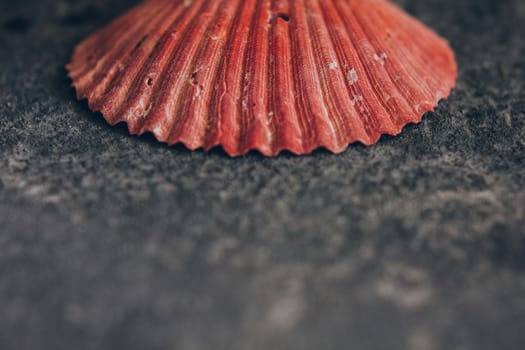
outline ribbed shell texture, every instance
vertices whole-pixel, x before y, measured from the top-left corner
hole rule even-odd
[[[132,135],[151,131],[158,140],[172,144],[181,142],[190,149],[209,149],[220,144],[230,156],[242,155],[253,149],[270,156],[287,149],[296,154],[306,154],[321,146],[338,154],[355,140],[370,146],[383,134],[397,135],[407,123],[419,122],[425,112],[433,110],[439,100],[448,96],[457,79],[457,69],[453,53],[446,42],[425,26],[386,0],[150,0],[142,3],[80,44],[67,68],[80,99],[87,99],[91,110],[101,112],[110,124],[126,122]]]

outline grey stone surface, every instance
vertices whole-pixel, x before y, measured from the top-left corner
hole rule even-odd
[[[413,350],[458,349],[522,349],[525,342],[525,32],[525,4],[522,0],[398,1],[402,6],[451,40],[461,68],[458,85],[452,96],[420,124],[408,126],[399,137],[385,137],[372,148],[355,145],[339,156],[321,150],[303,158],[285,154],[271,160],[254,154],[231,160],[219,148],[208,154],[158,144],[150,137],[129,137],[124,126],[111,127],[75,99],[64,69],[75,43],[128,8],[134,1],[0,0],[0,349],[251,349],[394,349]]]

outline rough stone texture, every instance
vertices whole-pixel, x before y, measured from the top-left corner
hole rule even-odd
[[[231,160],[219,148],[208,154],[157,144],[152,137],[129,137],[124,126],[113,128],[75,99],[64,69],[75,43],[129,7],[134,1],[0,1],[0,349],[252,349],[417,349],[521,349],[525,340],[525,29],[525,4],[522,0],[400,1],[401,5],[451,40],[460,65],[459,83],[451,97],[420,124],[407,127],[399,137],[385,137],[374,147],[354,145],[338,157],[322,150],[301,158],[286,154],[270,160],[257,154]]]

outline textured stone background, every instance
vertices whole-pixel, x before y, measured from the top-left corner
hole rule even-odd
[[[385,137],[371,149],[355,144],[338,157],[321,150],[304,157],[285,155],[269,160],[255,154],[231,160],[219,149],[207,154],[158,144],[150,137],[130,137],[123,126],[112,128],[75,99],[64,69],[75,43],[128,8],[134,1],[0,0],[0,349],[225,349],[232,350],[305,349],[394,349],[413,350],[458,349],[521,349],[525,341],[525,35],[525,2],[521,0],[405,0],[398,3],[451,40],[461,67],[458,86],[449,99],[417,126],[409,125],[399,137]]]

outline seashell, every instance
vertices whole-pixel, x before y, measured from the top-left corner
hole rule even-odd
[[[67,67],[79,99],[87,99],[91,110],[101,112],[110,125],[125,121],[133,135],[151,131],[158,140],[169,144],[182,143],[191,150],[202,148],[208,150],[219,145],[232,157],[256,150],[269,157],[287,149],[296,154],[307,154],[320,146],[339,154],[355,141],[368,145],[374,144],[382,134],[397,135],[406,124],[419,122],[425,112],[432,111],[441,99],[447,98],[457,79],[457,67],[453,53],[446,41],[396,6],[385,0],[149,0],[140,4],[76,47],[71,63]]]

